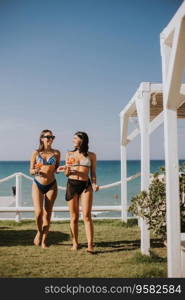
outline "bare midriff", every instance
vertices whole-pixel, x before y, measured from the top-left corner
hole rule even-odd
[[[38,176],[38,175],[35,176],[36,180],[38,180],[41,184],[46,185],[50,183],[55,180],[55,165],[42,165],[42,167],[40,169],[40,173],[43,175],[39,176],[41,175]]]
[[[71,174],[69,177],[70,179],[74,179],[78,180],[87,181],[89,176],[88,175],[89,171],[89,167],[79,166],[70,166],[70,171],[74,171],[78,173],[74,175]]]

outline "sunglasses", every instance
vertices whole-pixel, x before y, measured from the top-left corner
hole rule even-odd
[[[52,140],[55,139],[55,136],[51,136],[47,135],[48,136],[43,136],[43,138],[52,139]]]

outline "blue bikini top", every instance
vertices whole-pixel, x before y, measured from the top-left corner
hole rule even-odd
[[[37,157],[37,162],[39,162],[43,164],[44,165],[55,165],[56,163],[56,158],[53,154],[51,157],[50,156],[48,160],[45,160],[40,154],[40,152]]]

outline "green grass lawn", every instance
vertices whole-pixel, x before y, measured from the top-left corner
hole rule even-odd
[[[0,221],[0,277],[26,277],[24,278],[36,277],[106,277],[110,278],[115,277],[138,277],[167,277],[166,254],[166,249],[160,239],[151,237],[151,257],[140,255],[140,231],[138,226],[132,221],[126,224],[119,220],[94,220],[95,240],[95,254],[93,255],[86,253],[86,240],[83,221],[79,223],[79,240],[81,247],[79,250],[74,252],[70,250],[71,246],[70,234],[68,221],[52,222],[48,238],[49,248],[45,249],[33,245],[33,239],[36,233],[35,223],[32,221],[22,221],[19,223],[12,221]]]

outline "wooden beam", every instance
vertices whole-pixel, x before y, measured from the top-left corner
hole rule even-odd
[[[170,109],[176,109],[177,105],[177,101],[180,91],[182,78],[183,76],[185,64],[185,59],[184,55],[185,51],[185,20],[183,19],[178,21],[174,34],[173,43],[168,64],[167,72],[165,71],[164,77],[165,83],[163,86],[163,102],[164,106],[166,106]],[[163,62],[165,59],[165,52],[164,50],[163,57]]]
[[[154,131],[163,123],[164,119],[163,110],[159,115],[152,120],[149,125],[149,134],[150,134]]]
[[[150,92],[145,92],[144,91],[142,99],[137,99],[136,104],[139,123],[141,135],[141,190],[148,190],[150,179],[150,161],[149,140],[149,120],[150,110],[149,112],[150,106]],[[149,255],[150,243],[150,232],[148,228],[148,224],[146,222],[143,218],[140,219],[141,241],[141,250],[142,254]]]
[[[126,114],[122,115],[120,117],[120,132],[121,136],[120,137],[121,145],[123,145],[127,144],[127,140],[128,128],[128,115]]]
[[[163,123],[163,112],[160,113],[160,114],[149,123],[149,134],[150,134],[158,127]],[[133,130],[131,134],[129,134],[128,138],[127,136],[127,140],[128,144],[130,142],[140,134],[140,129],[138,128],[134,130]]]
[[[162,37],[163,35],[168,42],[169,37],[173,32],[175,28],[178,21],[179,20],[180,20],[184,17],[185,13],[185,1],[184,1],[176,12],[174,16],[172,18],[168,24],[163,30],[161,33],[161,35]]]

